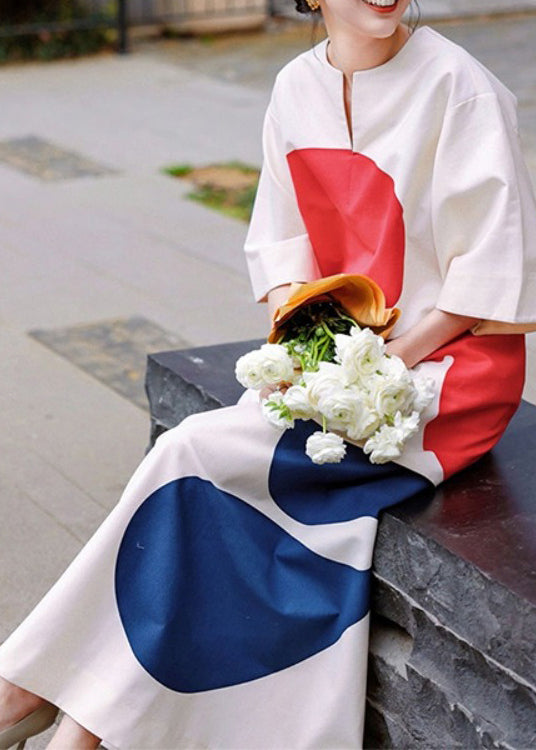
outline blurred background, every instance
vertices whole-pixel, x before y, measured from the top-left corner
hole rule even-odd
[[[261,124],[275,74],[288,60],[324,37],[322,30],[296,14],[289,0],[4,0],[0,14],[0,412],[0,513],[0,640],[7,634],[47,589],[113,506],[148,444],[149,418],[143,387],[146,352],[262,337],[267,329],[266,311],[253,303],[241,250],[261,159]],[[532,176],[536,181],[536,0],[421,0],[422,20],[467,48],[517,94],[523,147]],[[526,398],[536,402],[536,342],[531,338]]]

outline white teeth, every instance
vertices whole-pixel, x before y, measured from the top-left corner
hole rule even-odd
[[[398,0],[365,0],[366,3],[372,5],[383,7],[388,7],[396,5],[397,1]]]

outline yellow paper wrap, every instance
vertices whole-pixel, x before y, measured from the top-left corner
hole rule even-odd
[[[275,344],[280,338],[288,321],[298,309],[316,302],[331,301],[338,304],[361,327],[368,327],[386,339],[400,316],[400,311],[396,308],[386,308],[384,293],[376,283],[366,276],[349,274],[337,274],[311,282],[291,284],[290,294],[286,302],[277,309],[274,315],[272,328],[267,341]]]

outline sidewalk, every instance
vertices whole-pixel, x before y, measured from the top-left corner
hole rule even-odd
[[[158,172],[165,164],[189,162],[195,164],[235,160],[261,164],[260,136],[262,119],[275,71],[295,54],[311,45],[309,29],[283,26],[268,33],[225,38],[206,44],[192,40],[139,44],[124,58],[108,55],[83,60],[0,68],[1,111],[0,143],[23,137],[39,178],[0,162],[0,257],[3,290],[0,299],[0,404],[4,427],[0,435],[0,482],[2,523],[0,527],[0,641],[43,594],[112,507],[148,444],[149,416],[127,396],[120,396],[102,373],[101,324],[104,320],[127,357],[129,320],[139,315],[146,319],[145,335],[155,342],[172,340],[187,346],[263,336],[266,328],[264,309],[253,304],[241,250],[247,227],[183,198],[189,187]],[[533,46],[536,16],[505,21],[437,25],[441,32],[462,43],[500,76],[519,95],[521,128],[528,160],[536,179],[536,51]],[[48,179],[37,158],[44,149],[29,135],[87,159],[78,169],[102,173],[68,178],[69,159],[57,163],[60,179]],[[80,352],[84,337],[73,326],[96,327],[92,370],[75,365],[93,352]],[[61,333],[65,356],[60,356],[28,333],[36,329]],[[529,384],[528,395],[535,400],[536,388]]]
[[[260,163],[260,130],[267,94],[221,82],[139,54],[123,58],[112,55],[71,62],[0,69],[2,100],[0,142],[32,135],[116,171],[103,175],[44,181],[0,162],[0,262],[2,269],[2,293],[0,297],[0,405],[4,427],[0,435],[2,523],[0,527],[0,569],[1,583],[0,638],[4,637],[54,580],[117,500],[122,487],[143,455],[148,440],[149,418],[145,412],[27,335],[34,329],[48,330],[142,316],[156,326],[176,334],[184,346],[261,336],[265,329],[265,311],[253,303],[242,252],[246,226],[182,198],[189,186],[158,172],[163,166],[179,162],[201,163],[236,159]]]

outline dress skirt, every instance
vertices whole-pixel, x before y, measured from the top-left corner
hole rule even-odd
[[[372,466],[358,447],[350,446],[341,464],[313,465],[304,452],[306,438],[319,427],[313,422],[298,421],[294,430],[281,431],[264,420],[255,394],[248,392],[236,406],[195,415],[160,437],[132,477],[119,503],[53,588],[0,649],[0,675],[52,702],[102,739],[105,746],[130,750],[195,748],[284,750],[358,748],[362,743],[368,645],[370,569],[379,512],[432,486],[426,478],[395,464]]]

